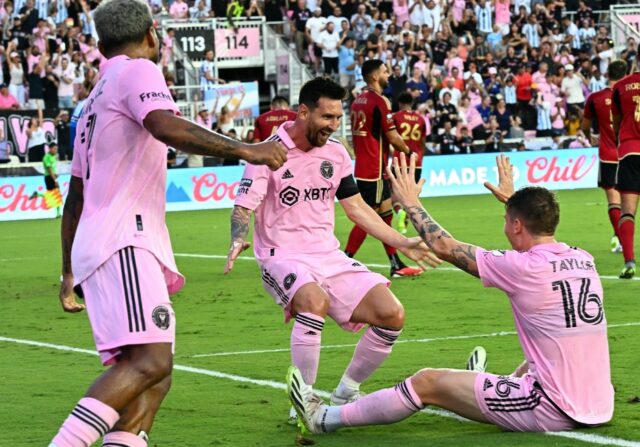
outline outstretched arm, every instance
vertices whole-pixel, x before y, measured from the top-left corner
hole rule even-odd
[[[201,155],[221,157],[231,159],[243,159],[252,164],[265,164],[274,170],[279,168],[287,160],[287,151],[281,143],[275,142],[268,142],[251,145],[247,145],[204,128],[190,121],[175,115],[170,110],[156,110],[149,113],[144,120],[144,126],[155,138],[170,146],[185,152]]]
[[[76,302],[73,290],[74,280],[71,262],[71,251],[77,227],[83,208],[83,182],[81,178],[72,175],[70,182],[68,194],[65,202],[61,225],[62,263],[62,272],[63,278],[59,294],[59,298],[64,311],[73,313],[82,311],[85,306]]]
[[[411,156],[410,167],[407,168],[405,155],[400,153],[400,164],[394,159],[395,175],[389,166],[387,172],[392,184],[394,193],[408,215],[422,239],[431,250],[441,259],[451,263],[466,272],[474,276],[479,277],[478,267],[476,261],[476,246],[457,241],[442,227],[435,221],[423,207],[418,199],[418,195],[423,185],[425,180],[421,179],[418,185],[415,181],[415,156]]]
[[[249,228],[252,211],[249,209],[236,205],[233,209],[231,216],[231,241],[224,273],[228,274],[232,269],[235,261],[238,257],[240,253],[250,247],[250,243],[246,241],[247,236],[249,232]]]

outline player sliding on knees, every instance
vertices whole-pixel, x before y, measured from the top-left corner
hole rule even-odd
[[[510,431],[557,431],[604,424],[613,417],[614,391],[611,383],[606,321],[602,304],[602,287],[591,254],[556,241],[554,235],[559,219],[559,207],[553,194],[545,188],[525,187],[513,193],[512,173],[508,158],[498,157],[499,185],[485,184],[506,207],[504,231],[513,249],[490,251],[458,241],[439,225],[421,205],[418,196],[424,180],[417,184],[414,179],[415,158],[408,170],[403,154],[395,166],[396,176],[388,170],[394,190],[422,238],[438,256],[481,280],[485,287],[495,287],[505,291],[511,303],[520,342],[526,361],[509,377],[480,372],[446,369],[423,369],[392,388],[384,389],[342,406],[328,406],[305,384],[295,366],[290,368],[287,381],[290,398],[307,428],[313,433],[330,432],[342,427],[392,423],[405,419],[428,405],[435,405],[476,421],[493,424]],[[585,369],[585,358],[591,366]]]
[[[270,141],[280,141],[288,150],[287,161],[279,170],[271,171],[260,166],[247,165],[241,181],[231,219],[231,245],[225,272],[229,272],[240,253],[249,247],[247,239],[252,214],[255,214],[254,231],[255,255],[260,266],[264,288],[283,309],[286,321],[294,319],[291,335],[291,361],[300,371],[300,379],[309,389],[315,383],[320,355],[321,340],[325,319],[328,315],[345,330],[355,332],[368,325],[342,378],[331,399],[335,405],[358,399],[360,384],[368,378],[388,356],[404,325],[404,308],[389,288],[389,280],[343,253],[334,234],[336,198],[353,222],[378,239],[394,247],[419,264],[435,266],[440,262],[419,237],[407,238],[389,227],[372,208],[365,203],[354,180],[351,160],[343,144],[329,137],[337,130],[343,114],[342,103],[346,90],[332,80],[317,78],[303,85],[300,93],[298,114],[295,121],[282,124]]]

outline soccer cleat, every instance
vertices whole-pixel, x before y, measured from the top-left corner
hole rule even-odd
[[[338,406],[343,405],[354,402],[366,395],[364,392],[358,391],[350,396],[346,397],[340,396],[336,394],[337,389],[331,393],[330,400],[330,404],[333,406]]]
[[[408,233],[407,232],[407,227],[406,223],[407,219],[407,215],[405,210],[401,209],[396,214],[396,229],[399,233],[404,234]]]
[[[611,252],[614,253],[621,253],[622,251],[622,247],[617,236],[614,235],[611,239],[610,243],[611,245]]]
[[[290,407],[289,416],[287,422],[287,424],[293,426],[297,426],[298,424],[298,415],[294,407],[292,406]]]
[[[478,346],[473,349],[467,361],[466,369],[470,371],[481,372],[485,372],[487,365],[487,354],[485,348]]]
[[[626,262],[625,266],[619,276],[620,279],[630,279],[634,277],[635,273],[635,267],[636,267],[634,262]]]
[[[325,412],[326,406],[321,398],[313,392],[312,387],[306,384],[303,380],[299,369],[294,366],[290,366],[287,373],[286,379],[288,396],[298,415],[298,425],[303,432],[320,433],[326,432],[323,429],[321,420],[322,416]]]
[[[392,268],[390,274],[391,278],[407,277],[411,277],[418,276],[422,273],[422,269],[405,266],[404,267],[397,269]]]

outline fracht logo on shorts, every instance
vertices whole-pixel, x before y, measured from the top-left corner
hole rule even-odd
[[[170,95],[163,92],[146,92],[139,95],[141,102],[150,101],[173,101],[173,99]]]

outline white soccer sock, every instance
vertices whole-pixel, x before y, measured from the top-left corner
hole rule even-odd
[[[355,394],[359,391],[360,387],[360,383],[353,380],[345,373],[342,377],[340,382],[336,390],[336,395],[343,397],[347,397],[351,396]]]
[[[324,429],[328,432],[332,432],[344,426],[341,419],[341,406],[326,406],[323,424]]]

